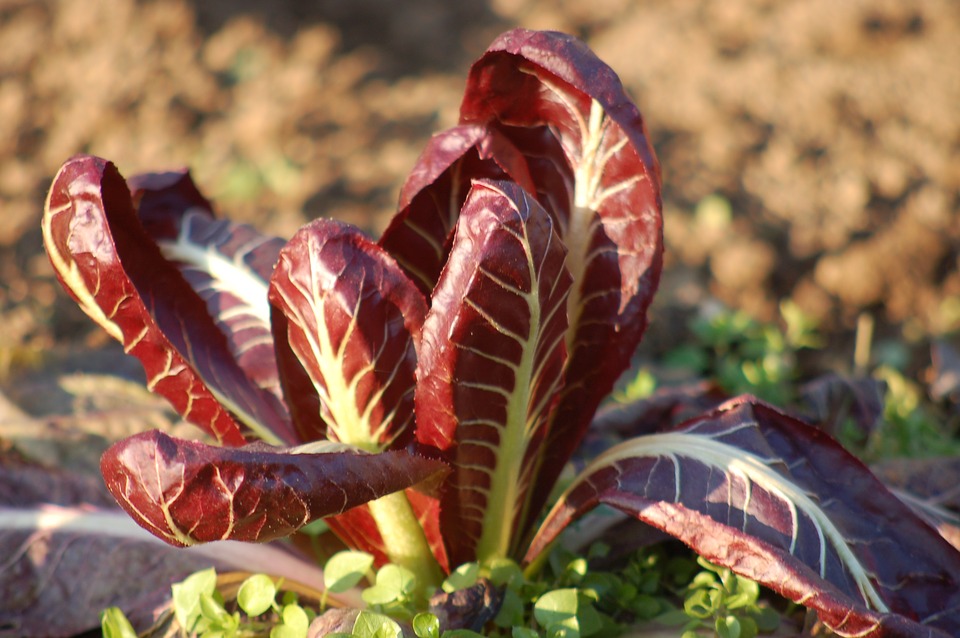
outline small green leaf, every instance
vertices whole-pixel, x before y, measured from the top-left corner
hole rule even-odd
[[[579,598],[577,590],[573,588],[567,588],[550,591],[546,593],[537,600],[534,607],[534,616],[538,623],[546,629],[551,636],[556,632],[566,636],[577,636],[579,632],[579,625],[577,615]]]
[[[221,626],[227,622],[230,614],[226,610],[223,605],[214,594],[201,593],[199,603],[201,616],[207,619],[213,624],[217,626]]]
[[[691,617],[683,610],[677,609],[672,609],[654,618],[655,622],[669,626],[678,626],[689,622]]]
[[[756,582],[746,578],[734,576],[731,582],[735,582],[735,592],[726,598],[724,602],[726,608],[731,610],[745,608],[754,607],[759,597],[759,586]]]
[[[650,620],[656,617],[663,609],[663,604],[656,598],[645,594],[641,594],[630,600],[626,608],[639,618],[645,620]]]
[[[684,603],[684,609],[688,615],[694,618],[703,619],[711,618],[715,615],[719,608],[720,597],[718,591],[714,590],[698,589],[691,593]]]
[[[366,611],[361,611],[355,622],[352,634],[357,638],[402,638],[402,631],[400,625],[391,619],[384,615]]]
[[[436,615],[428,612],[423,612],[417,614],[414,618],[412,624],[415,634],[420,638],[439,638],[440,634],[439,625],[439,621]]]
[[[405,600],[416,588],[416,580],[414,574],[409,570],[400,566],[392,564],[386,564],[377,572],[376,584],[372,587],[365,589],[362,593],[363,600],[370,605],[385,605],[397,601]]]
[[[581,595],[578,601],[578,607],[576,616],[577,626],[581,636],[589,636],[599,631],[603,625],[600,615],[589,600],[586,599]]]
[[[475,562],[465,563],[456,568],[444,581],[442,585],[443,591],[450,593],[471,587],[476,583],[480,572],[479,564]]]
[[[727,615],[727,616],[716,619],[715,626],[715,630],[718,638],[741,638],[741,629],[739,620],[734,615]]]
[[[538,632],[530,628],[521,626],[514,626],[512,629],[512,638],[539,638]]]
[[[493,621],[498,627],[505,628],[517,625],[523,623],[524,609],[524,603],[518,592],[509,588],[505,590],[499,611]]]
[[[129,621],[121,609],[117,607],[110,607],[101,614],[101,627],[104,638],[137,638],[137,634]]]
[[[297,532],[316,538],[330,531],[329,525],[326,520],[321,518],[322,519],[317,519],[300,528]]]
[[[523,571],[515,561],[507,558],[495,558],[485,564],[485,568],[489,571],[489,578],[494,585],[499,587],[504,585],[513,586],[522,584],[524,580]]]
[[[216,587],[216,572],[213,567],[190,575],[182,582],[173,584],[171,588],[175,615],[177,622],[184,631],[189,633],[200,616],[200,598],[203,594],[212,595]]]
[[[264,574],[256,574],[246,579],[241,585],[237,594],[237,601],[241,609],[250,616],[257,616],[263,614],[273,606],[277,591],[276,586],[272,579]]]
[[[270,638],[305,638],[307,633],[310,622],[309,618],[305,610],[297,604],[291,604],[283,607],[281,611],[281,617],[282,623],[274,627],[271,631]]]
[[[756,623],[758,631],[769,632],[776,630],[779,626],[781,618],[779,613],[768,607],[761,607],[759,612],[753,615],[753,619]]]
[[[324,582],[326,589],[334,593],[341,593],[357,585],[365,576],[373,565],[373,556],[365,552],[348,550],[337,553],[328,560],[324,568]]]

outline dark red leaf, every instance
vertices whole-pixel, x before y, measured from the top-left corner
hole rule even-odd
[[[944,340],[936,340],[931,347],[932,369],[929,390],[931,397],[937,401],[949,401],[955,414],[960,414],[960,354],[951,344]]]
[[[176,265],[189,283],[205,302],[209,313],[227,338],[230,349],[241,368],[261,387],[282,399],[270,325],[270,308],[267,298],[269,281],[285,240],[263,235],[250,226],[214,218],[210,204],[199,191],[187,171],[136,175],[129,180],[133,200],[144,229],[157,244],[165,257]]]
[[[552,420],[536,492],[540,504],[583,435],[600,401],[609,393],[619,375],[626,369],[646,327],[646,312],[659,281],[662,258],[662,229],[659,167],[639,111],[625,93],[618,76],[580,41],[565,34],[514,29],[500,36],[471,69],[461,109],[461,122],[484,124],[505,134],[526,157],[541,200],[556,218],[558,231],[569,252],[566,262],[575,282],[568,300],[569,329],[566,346],[570,354],[561,402]]]
[[[879,482],[870,471],[821,430],[787,416],[752,398],[735,401],[674,431],[639,437],[603,453],[574,483],[551,512],[526,556],[531,561],[568,523],[601,503],[613,506],[681,540],[699,554],[816,611],[825,625],[844,636],[901,636],[955,635],[960,631],[960,554]]]
[[[300,435],[304,441],[327,438],[372,451],[404,447],[413,437],[414,375],[420,330],[426,311],[426,301],[395,261],[354,227],[329,220],[316,220],[300,230],[282,251],[271,283],[269,297],[274,309],[273,322],[281,371]]]
[[[460,215],[450,255],[435,291],[423,331],[416,398],[418,442],[441,450],[453,466],[453,474],[441,497],[441,526],[453,564],[510,553],[516,523],[526,515],[526,498],[536,455],[541,452],[546,418],[560,381],[564,359],[565,299],[571,282],[564,266],[564,250],[543,207],[513,182],[476,182]]]
[[[886,385],[884,381],[870,377],[847,377],[831,373],[811,380],[801,386],[799,393],[810,419],[833,436],[839,436],[842,428],[849,423],[855,427],[862,441],[866,441],[881,422],[883,416]]]
[[[391,254],[417,285],[425,297],[429,296],[436,283],[449,251],[449,237],[474,179],[511,179],[532,192],[534,187],[523,156],[504,136],[483,126],[467,125],[452,128],[433,137],[415,165],[401,192],[398,211],[378,243]]]
[[[261,389],[238,366],[221,331],[207,312],[206,305],[144,230],[135,213],[126,184],[114,166],[102,159],[79,155],[63,165],[49,192],[43,223],[45,247],[59,279],[84,310],[143,364],[149,389],[167,398],[183,417],[201,427],[226,445],[241,445],[252,430],[269,441],[290,441],[293,433],[285,414],[279,411],[276,400]]]
[[[99,628],[99,612],[110,606],[120,606],[139,631],[147,630],[170,601],[170,584],[198,570],[213,566],[222,571],[264,571],[320,589],[324,586],[321,569],[279,546],[220,543],[186,551],[166,545],[133,523],[129,516],[118,508],[99,480],[15,459],[9,453],[0,453],[0,556],[0,634],[23,637],[73,636]]]
[[[184,546],[218,540],[265,541],[286,536],[314,520],[335,514],[417,484],[445,469],[442,463],[398,451],[374,454],[348,452],[302,453],[290,448],[275,448],[259,443],[238,448],[225,448],[171,438],[157,430],[124,439],[107,449],[100,466],[108,488],[119,503],[139,525],[170,544]]]

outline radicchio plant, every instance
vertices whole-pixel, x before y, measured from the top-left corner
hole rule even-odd
[[[116,443],[102,457],[102,474],[117,502],[142,526],[173,545],[190,545],[223,539],[269,542],[322,517],[347,545],[411,569],[426,587],[463,562],[508,557],[530,563],[573,521],[605,503],[683,541],[701,555],[816,611],[827,627],[844,636],[960,635],[960,554],[878,482],[868,469],[821,431],[747,396],[676,427],[637,435],[600,454],[575,478],[538,527],[549,494],[640,341],[662,264],[660,171],[641,116],[612,70],[579,41],[563,34],[516,29],[500,36],[470,70],[458,125],[432,138],[403,188],[397,214],[378,243],[342,222],[318,220],[306,225],[287,243],[218,217],[185,172],[142,175],[125,182],[112,163],[88,155],[69,159],[54,180],[42,225],[47,251],[61,281],[83,309],[144,365],[148,386],[216,441],[216,446],[149,431]]]

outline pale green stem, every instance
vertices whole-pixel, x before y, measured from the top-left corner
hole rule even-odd
[[[388,495],[367,504],[381,535],[385,552],[390,562],[408,569],[415,574],[420,591],[428,593],[442,582],[442,572],[432,552],[419,522],[404,492],[400,491]]]

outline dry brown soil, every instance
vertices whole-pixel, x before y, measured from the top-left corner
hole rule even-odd
[[[513,26],[560,29],[580,35],[618,72],[644,113],[663,167],[668,262],[652,333],[667,343],[676,332],[669,313],[715,299],[767,319],[776,317],[778,301],[792,297],[839,344],[847,344],[859,314],[876,316],[880,334],[913,343],[960,327],[960,4],[952,0],[751,0],[701,1],[561,0],[388,0],[246,1],[0,0],[0,372],[17,376],[60,349],[97,347],[103,339],[58,288],[40,245],[39,220],[46,189],[59,165],[77,151],[111,158],[125,175],[186,165],[224,213],[286,237],[311,217],[334,216],[378,232],[393,209],[400,185],[429,135],[455,122],[465,71],[497,33]]]

